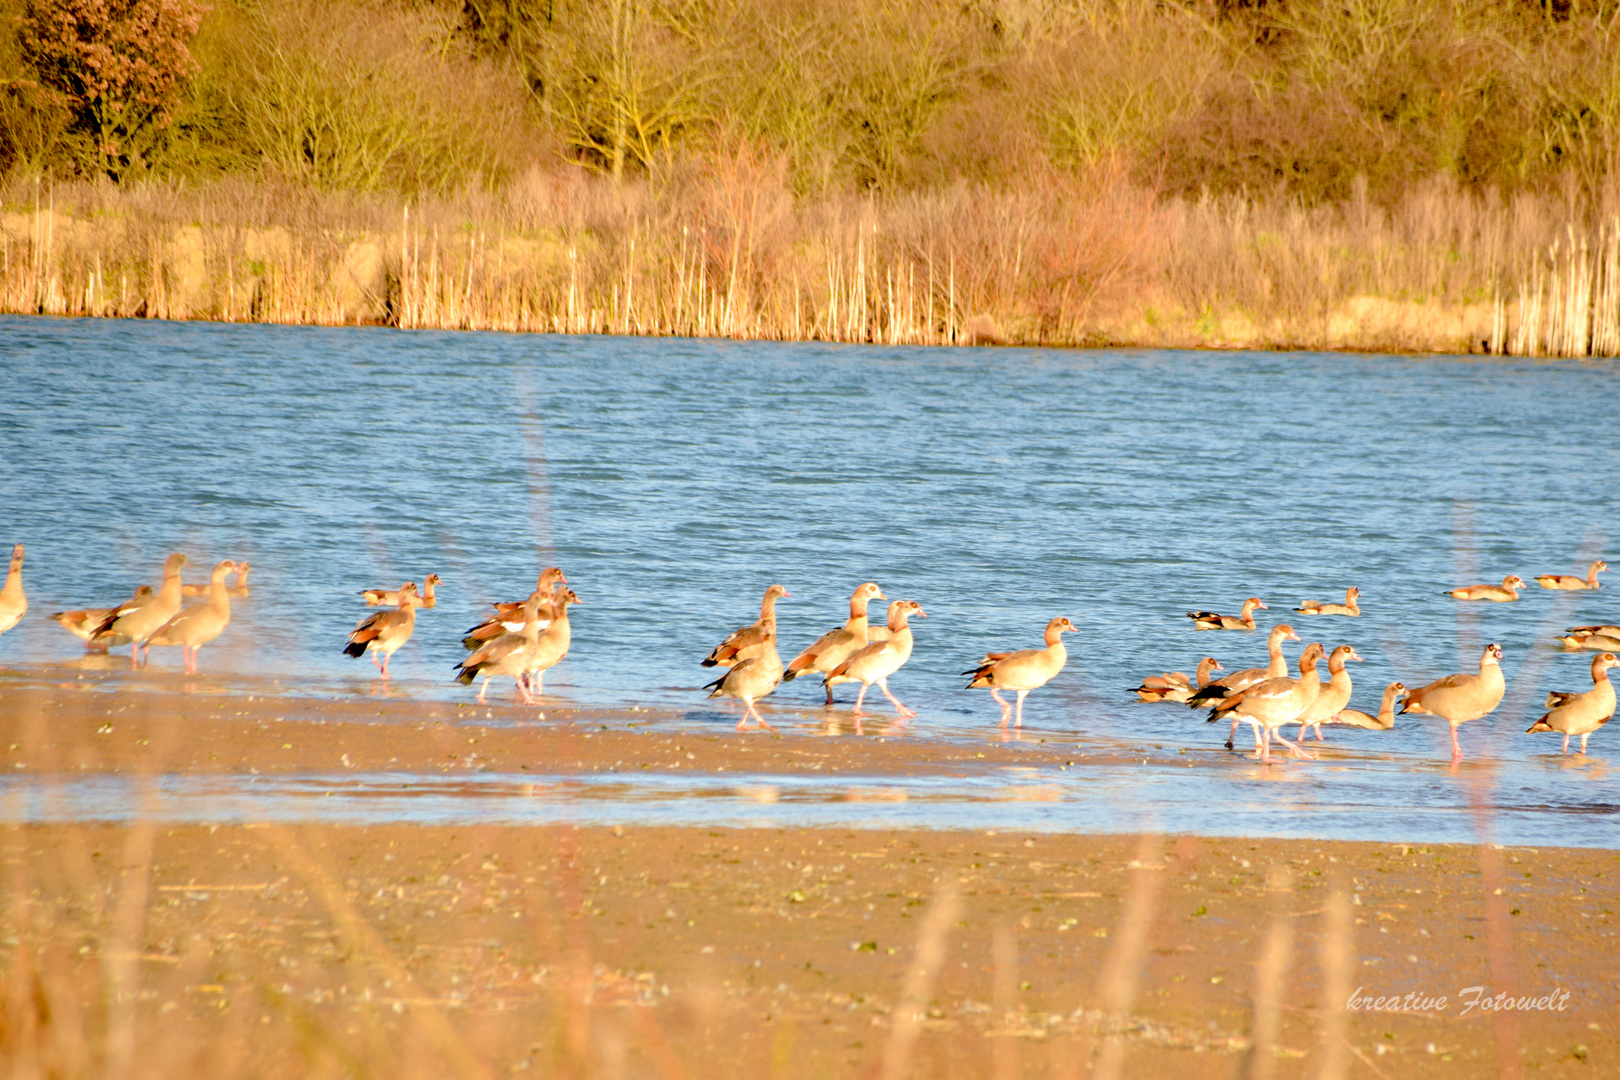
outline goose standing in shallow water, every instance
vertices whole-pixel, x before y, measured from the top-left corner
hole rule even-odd
[[[415,624],[415,610],[418,605],[417,588],[415,582],[406,582],[397,590],[390,591],[396,598],[396,610],[378,612],[361,621],[348,637],[348,643],[343,651],[346,655],[357,658],[369,650],[382,679],[390,679],[388,667],[392,654],[408,642],[413,633]]]
[[[10,559],[8,571],[3,587],[0,587],[0,635],[12,628],[21,620],[27,609],[27,602],[21,576],[25,552],[24,545],[19,543],[14,546]]]
[[[211,574],[209,596],[202,602],[188,606],[151,634],[145,643],[148,650],[153,646],[181,646],[185,672],[197,675],[198,654],[201,647],[219,637],[231,621],[229,592],[224,583],[225,576],[236,569],[236,564],[229,559],[217,563]]]
[[[1508,575],[1500,585],[1484,584],[1470,586],[1449,590],[1446,594],[1460,600],[1503,602],[1513,602],[1519,599],[1518,590],[1526,587],[1525,582],[1516,575]]]
[[[870,642],[868,610],[870,600],[887,600],[876,583],[868,582],[857,587],[851,595],[849,617],[844,626],[828,632],[820,637],[787,665],[783,679],[789,682],[802,673],[815,672],[827,675],[858,649]],[[833,705],[832,689],[830,684],[825,686],[827,706]]]
[[[1363,660],[1350,645],[1339,645],[1328,657],[1330,678],[1327,684],[1321,687],[1316,698],[1300,717],[1300,729],[1296,737],[1303,744],[1308,729],[1314,728],[1317,740],[1322,741],[1321,727],[1342,710],[1351,699],[1353,687],[1351,677],[1345,667],[1347,662]]]
[[[517,633],[507,633],[486,642],[453,668],[457,671],[456,682],[469,686],[475,677],[482,677],[477,703],[485,703],[489,679],[495,676],[508,676],[514,679],[517,693],[525,703],[532,703],[533,699],[526,684],[526,668],[539,641],[538,611],[543,601],[538,589],[523,604],[523,626]]]
[[[1591,564],[1587,577],[1583,579],[1573,575],[1555,574],[1539,575],[1534,580],[1543,588],[1552,590],[1575,591],[1596,590],[1601,588],[1596,575],[1609,569],[1605,561],[1598,559]]]
[[[49,617],[84,642],[88,651],[105,653],[110,645],[125,643],[125,639],[103,639],[99,641],[92,640],[92,635],[113,614],[148,601],[155,594],[152,586],[143,584],[138,587],[133,597],[126,604],[107,609],[83,609],[53,613]]]
[[[1268,636],[1268,649],[1269,661],[1267,667],[1243,669],[1231,673],[1192,693],[1187,699],[1188,706],[1194,708],[1208,705],[1239,692],[1264,679],[1287,676],[1287,664],[1282,651],[1282,641],[1287,640],[1300,640],[1292,627],[1287,624],[1280,624],[1273,627]]]
[[[761,636],[752,647],[752,655],[734,661],[727,672],[718,679],[703,688],[712,690],[708,698],[727,696],[743,701],[746,709],[735,728],[743,731],[751,718],[766,730],[776,731],[756,709],[757,701],[773,692],[783,679],[784,670],[776,644],[775,622],[773,618],[766,621],[761,630]]]
[[[1014,712],[1013,706],[1000,696],[999,690],[1008,689],[1016,692],[1016,727],[1022,727],[1022,707],[1027,693],[1044,685],[1059,673],[1066,664],[1067,652],[1060,637],[1064,633],[1078,631],[1067,617],[1056,617],[1049,622],[1044,633],[1045,648],[986,654],[978,666],[962,673],[973,677],[966,689],[989,687],[992,696],[1001,708],[1001,725],[1005,726]]]
[[[552,619],[540,632],[535,647],[529,651],[524,670],[524,678],[532,695],[543,694],[543,677],[545,672],[565,658],[571,645],[571,624],[568,613],[569,605],[582,603],[574,591],[563,587],[551,604]]]
[[[1298,758],[1315,759],[1300,746],[1284,738],[1280,729],[1288,724],[1296,722],[1309,708],[1320,692],[1320,678],[1316,667],[1323,655],[1322,647],[1317,642],[1307,645],[1299,660],[1300,678],[1294,679],[1284,676],[1259,682],[1238,694],[1219,701],[1208,715],[1211,722],[1226,714],[1251,724],[1256,734],[1262,762],[1270,764],[1270,743],[1274,739],[1287,747]]]
[[[775,649],[776,625],[774,611],[778,598],[788,598],[792,596],[781,584],[773,584],[767,588],[761,603],[760,616],[755,623],[733,632],[700,663],[704,667],[723,666],[728,667],[760,654],[767,639],[771,640],[771,649]]]
[[[366,606],[377,607],[398,607],[400,603],[400,590],[368,589],[360,592]],[[443,583],[441,577],[435,573],[430,573],[424,579],[423,587],[414,606],[423,609],[431,609],[436,607],[436,586]]]
[[[463,646],[469,650],[476,650],[484,643],[495,640],[507,633],[521,632],[524,622],[525,601],[497,602],[492,605],[497,613],[466,632],[462,640]],[[539,627],[543,629],[550,621],[551,605],[560,589],[567,584],[566,576],[558,567],[547,567],[538,575],[536,592],[530,596],[538,595],[541,601],[537,613]]]
[[[1500,645],[1493,643],[1486,646],[1482,652],[1478,674],[1459,673],[1447,676],[1409,692],[1401,712],[1437,716],[1447,721],[1450,726],[1454,762],[1463,758],[1456,730],[1461,724],[1487,716],[1501,703],[1506,685],[1499,665],[1503,654]]]
[[[1236,617],[1222,615],[1209,611],[1188,612],[1187,617],[1194,620],[1196,630],[1253,630],[1256,625],[1252,612],[1257,609],[1267,609],[1267,605],[1257,598],[1251,597],[1243,602],[1240,616]]]
[[[825,676],[824,682],[828,687],[843,682],[857,681],[862,684],[854,708],[854,715],[858,718],[864,715],[863,706],[865,694],[874,682],[894,707],[899,718],[915,717],[916,713],[905,706],[889,690],[886,680],[907,662],[914,646],[909,617],[927,618],[926,614],[916,602],[896,600],[889,605],[887,623],[890,635],[887,640],[872,642],[855,651],[841,664]]]
[[[1357,618],[1360,614],[1358,601],[1359,588],[1351,587],[1346,590],[1346,595],[1344,604],[1305,601],[1295,610],[1300,613],[1319,615],[1342,615]]]
[[[1580,735],[1580,753],[1586,754],[1588,736],[1609,721],[1616,709],[1616,693],[1607,671],[1620,664],[1615,654],[1606,652],[1594,658],[1591,667],[1593,689],[1579,693],[1550,692],[1547,701],[1550,711],[1539,718],[1525,733],[1533,733],[1550,731],[1564,734],[1562,753],[1568,754],[1570,737]]]
[[[1346,708],[1329,718],[1326,723],[1346,726],[1369,730],[1391,730],[1394,725],[1394,705],[1397,699],[1406,692],[1406,687],[1401,682],[1397,681],[1386,685],[1378,714],[1374,716],[1356,709]]]
[[[1142,684],[1132,690],[1142,701],[1151,703],[1167,701],[1186,703],[1195,689],[1184,673],[1177,671],[1144,678]],[[1196,667],[1197,690],[1209,685],[1211,672],[1224,670],[1214,657],[1203,657]]]
[[[92,635],[91,641],[121,644],[125,640],[131,644],[131,667],[137,666],[141,656],[140,651],[154,632],[179,613],[182,603],[181,571],[188,561],[184,554],[174,552],[166,559],[160,588],[143,603],[130,602],[115,609]]]

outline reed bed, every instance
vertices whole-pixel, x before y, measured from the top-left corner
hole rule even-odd
[[[746,150],[657,183],[621,184],[575,172],[531,174],[500,191],[409,203],[389,195],[320,195],[258,182],[224,181],[205,187],[70,184],[14,188],[0,197],[0,310],[54,315],[533,332],[852,342],[886,345],[1014,344],[1260,347],[1492,353],[1529,356],[1612,356],[1620,351],[1620,218],[1528,193],[1507,202],[1437,182],[1386,208],[1364,197],[1312,208],[1285,200],[1161,198],[1110,169],[1007,191],[963,185],[930,194],[793,198],[780,161]]]

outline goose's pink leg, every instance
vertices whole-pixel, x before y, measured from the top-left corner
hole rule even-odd
[[[916,713],[903,705],[888,689],[885,678],[878,680],[878,685],[887,699],[895,706],[897,714],[902,717],[915,717]]]
[[[1570,735],[1566,734],[1564,738],[1561,753],[1566,754],[1569,752],[1569,747]],[[1584,754],[1584,736],[1583,739],[1583,744],[1582,751]]]
[[[1314,756],[1297,743],[1287,740],[1279,731],[1273,737],[1280,743],[1288,748],[1293,755],[1302,759],[1311,760],[1315,760]]]
[[[1021,729],[1022,723],[1022,710],[1025,698],[1029,691],[1025,690],[1017,691],[1016,702],[1017,706],[1016,711],[1016,719],[1015,726]]]
[[[856,717],[866,715],[863,710],[864,695],[869,688],[870,684],[863,684],[857,698],[853,712]]]
[[[486,702],[486,695],[489,678],[486,674],[480,686],[480,691],[476,699],[477,702],[481,704]]]
[[[1006,702],[1000,695],[997,687],[990,687],[991,694],[1001,708],[1001,724],[1005,725],[1011,717],[1012,710],[1010,703]]]
[[[1463,756],[1457,734],[1457,729],[1454,724],[1451,728],[1451,738],[1453,746],[1453,761],[1461,760]]]

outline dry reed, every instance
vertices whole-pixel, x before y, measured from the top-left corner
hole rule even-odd
[[[193,189],[72,185],[12,189],[0,202],[0,310],[43,314],[309,324],[373,323],[415,328],[914,344],[1014,344],[1300,347],[1568,356],[1611,355],[1620,349],[1620,218],[1594,224],[1561,204],[1524,194],[1509,205],[1436,184],[1387,209],[1363,198],[1310,210],[1285,202],[1232,198],[1160,199],[1107,168],[1015,192],[968,188],[886,197],[791,198],[781,162],[744,146],[731,156],[652,188],[571,174],[532,174],[502,192],[405,205],[385,196],[316,196],[240,181]]]

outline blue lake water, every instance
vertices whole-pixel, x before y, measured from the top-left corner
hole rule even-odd
[[[1620,369],[1601,363],[1283,353],[925,349],[0,318],[0,544],[26,543],[30,616],[0,639],[0,668],[26,669],[79,657],[81,645],[43,616],[57,609],[115,603],[157,576],[167,551],[187,552],[194,582],[219,558],[251,560],[253,596],[236,604],[228,634],[201,654],[204,678],[273,679],[314,697],[366,692],[373,668],[340,654],[346,633],[363,614],[356,590],[439,572],[443,590],[393,669],[408,695],[461,700],[472,694],[450,681],[460,635],[492,600],[524,597],[542,564],[561,564],[585,604],[573,610],[573,652],[545,683],[555,704],[695,710],[711,673],[697,663],[728,631],[754,620],[763,588],[780,581],[793,593],[778,609],[784,657],[844,619],[849,591],[864,579],[924,606],[914,658],[890,685],[919,714],[912,737],[993,727],[994,705],[957,675],[986,650],[1038,646],[1045,621],[1062,613],[1078,623],[1068,670],[1027,702],[1032,729],[1169,749],[1217,747],[1225,735],[1180,706],[1142,706],[1124,691],[1146,673],[1190,668],[1207,652],[1232,669],[1264,662],[1264,633],[1194,633],[1182,612],[1263,597],[1262,628],[1287,618],[1307,640],[1356,645],[1356,706],[1375,712],[1382,685],[1474,669],[1480,643],[1504,645],[1510,697],[1493,718],[1463,728],[1464,749],[1499,765],[1499,799],[1532,807],[1572,800],[1583,808],[1582,842],[1600,842],[1612,819],[1616,730],[1592,737],[1592,768],[1565,768],[1554,737],[1523,735],[1547,689],[1584,689],[1591,655],[1557,653],[1549,636],[1572,622],[1620,621],[1620,574],[1595,594],[1528,590],[1518,604],[1458,605],[1443,589],[1507,575],[1579,571],[1611,548],[1620,502],[1610,461]],[[1406,716],[1390,734],[1329,730],[1334,745],[1416,765],[1449,757],[1443,723]],[[1348,584],[1362,588],[1361,619],[1295,616],[1300,599],[1339,600]],[[820,684],[801,679],[770,700],[789,715],[819,712]],[[1385,804],[1398,813],[1404,767],[1374,768]],[[157,666],[178,668],[178,651],[153,651]]]

